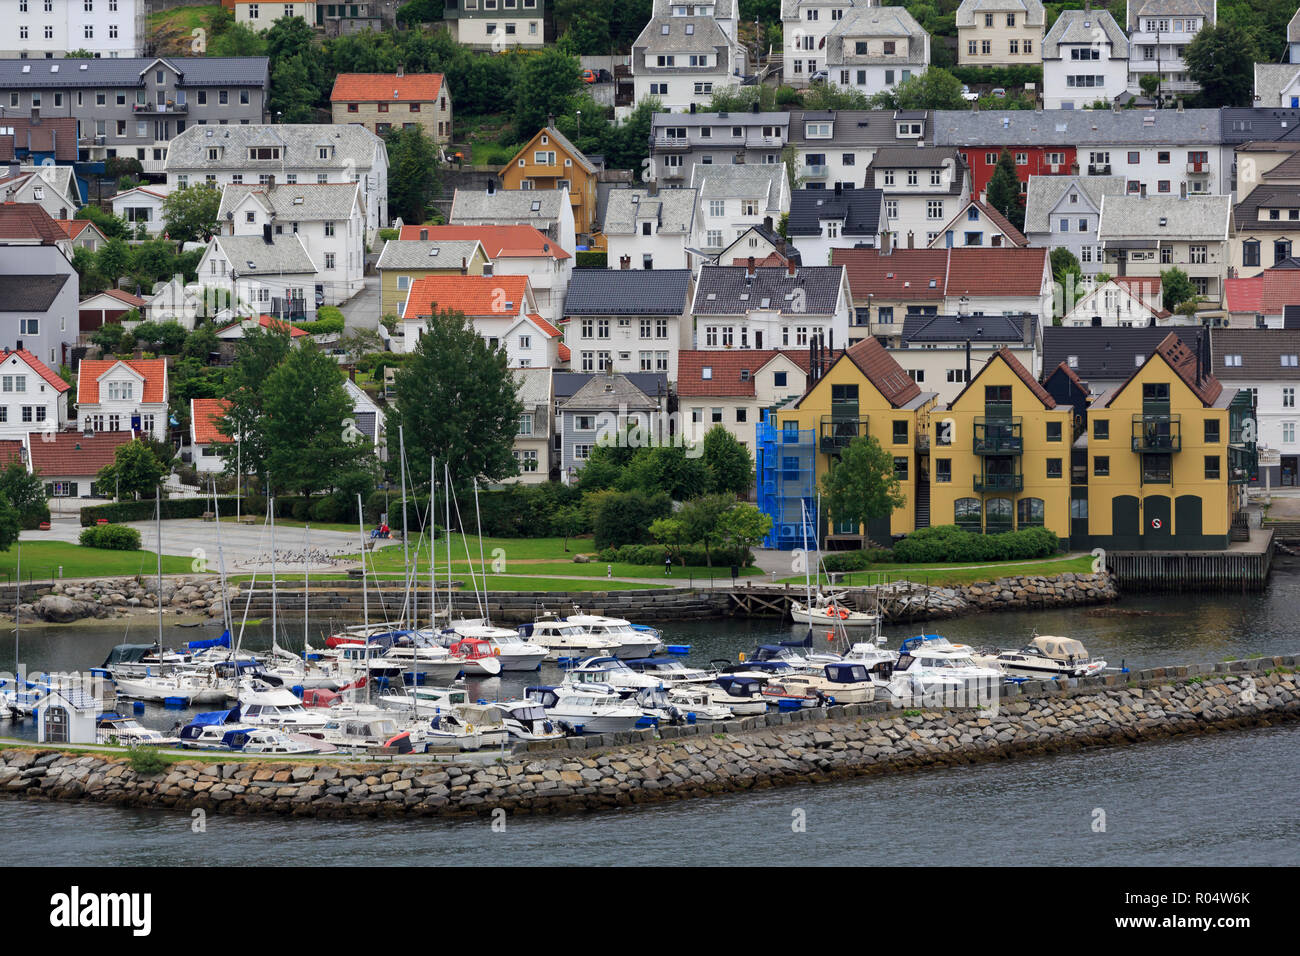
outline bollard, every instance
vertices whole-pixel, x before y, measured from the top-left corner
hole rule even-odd
[[[607,578],[612,578],[612,565],[607,565]]]

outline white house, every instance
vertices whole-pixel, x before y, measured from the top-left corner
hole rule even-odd
[[[428,319],[437,312],[453,309],[463,313],[471,322],[477,332],[494,347],[505,345],[509,367],[515,368],[555,367],[567,362],[561,332],[538,313],[536,301],[526,276],[460,275],[426,275],[412,282],[401,316],[403,334],[402,351],[414,351]]]
[[[171,140],[165,164],[168,190],[204,183],[221,188],[228,184],[289,185],[320,183],[359,183],[366,216],[367,239],[373,239],[379,228],[388,226],[388,156],[384,141],[361,125],[299,124],[191,126]]]
[[[847,345],[852,301],[847,275],[843,266],[820,266],[798,267],[792,262],[787,268],[719,266],[701,266],[691,309],[695,325],[694,349],[805,349],[818,335],[830,348]]]
[[[145,299],[141,312],[142,320],[150,322],[175,321],[188,330],[193,330],[198,316],[204,311],[201,290],[199,284],[187,285],[182,274],[176,274],[169,280],[155,284],[152,294]]]
[[[306,320],[314,318],[318,300],[314,293],[320,277],[319,269],[298,234],[289,233],[276,236],[214,236],[209,242],[198,265],[198,279],[203,286],[232,290],[236,296],[238,309],[250,314],[270,313],[293,320]]]
[[[1044,35],[1045,13],[1041,0],[962,0],[956,12],[958,65],[963,66],[1000,66],[1035,65],[1040,62],[1042,40]]]
[[[929,244],[932,248],[962,246],[967,247],[1023,247],[1029,244],[1024,234],[1001,213],[981,198],[971,197],[966,203]]]
[[[1174,266],[1186,273],[1201,299],[1213,305],[1222,304],[1224,284],[1229,263],[1228,243],[1232,205],[1230,196],[1191,196],[1183,198],[1124,196],[1103,196],[1097,236],[1107,255],[1107,273],[1119,276],[1156,276]]]
[[[801,396],[806,390],[809,361],[809,349],[775,350],[697,350],[683,351],[679,357],[676,384],[681,416],[689,425],[688,437],[699,442],[713,426],[720,424],[756,456],[756,426],[765,410]]]
[[[9,351],[0,352],[0,438],[24,440],[32,431],[57,431],[67,423],[67,394],[71,386],[28,350]]]
[[[527,189],[509,190],[491,189],[481,191],[458,189],[454,192],[449,222],[456,225],[531,225],[559,244],[561,249],[571,253],[576,251],[575,218],[567,189],[531,190]]]
[[[345,301],[360,291],[364,283],[366,244],[366,221],[360,186],[357,182],[291,185],[228,185],[223,188],[219,217],[223,235],[264,237],[269,229],[273,239],[296,234],[317,268],[314,293],[317,303],[332,305]]]
[[[1253,329],[1215,328],[1210,331],[1213,373],[1224,385],[1225,390],[1236,388],[1250,391],[1255,399],[1261,485],[1291,487],[1300,485],[1300,439],[1297,434],[1300,418],[1297,397],[1300,384],[1300,331],[1293,329]]]
[[[847,188],[837,182],[833,190],[819,189],[802,189],[793,191],[787,233],[799,253],[803,263],[809,265],[830,264],[832,249],[860,247],[875,248],[879,240],[883,195],[879,189]]]
[[[149,236],[154,237],[162,233],[165,227],[163,212],[163,206],[168,194],[167,190],[154,187],[140,186],[117,194],[111,200],[113,214],[124,220],[134,228],[138,228],[137,224],[143,223]]]
[[[632,45],[631,68],[636,103],[654,96],[669,110],[683,110],[708,101],[715,89],[738,84],[747,64],[745,49],[738,41],[738,0],[654,0],[652,18]]]
[[[1129,41],[1108,10],[1063,10],[1043,40],[1043,105],[1045,109],[1068,109],[1085,108],[1098,101],[1109,104],[1128,89]]]
[[[356,384],[352,377],[344,380],[344,386],[353,404],[353,428],[367,438],[375,448],[380,460],[387,460],[387,446],[386,417],[381,407],[366,391]]]
[[[692,268],[697,258],[688,251],[697,246],[698,191],[690,188],[655,190],[636,188],[610,189],[606,199],[603,231],[607,242],[607,262],[611,268],[636,270],[645,269],[675,269]]]
[[[1193,321],[1178,315],[1172,315],[1162,306],[1161,281],[1158,277],[1128,277],[1114,278],[1087,291],[1062,318],[1061,325],[1068,327],[1084,327],[1097,326],[1137,328],[1171,324],[1187,324]]]
[[[1152,74],[1160,77],[1159,93],[1162,98],[1199,91],[1199,86],[1188,76],[1183,52],[1203,27],[1214,25],[1217,19],[1217,0],[1131,0],[1127,5],[1127,25],[1130,47],[1128,92],[1139,93],[1141,76]]]
[[[699,230],[703,251],[716,254],[753,226],[762,224],[767,220],[777,221],[790,210],[790,192],[785,163],[776,164],[714,165],[695,164],[691,170],[690,187],[699,193]]]
[[[16,173],[0,180],[0,197],[4,202],[31,203],[39,206],[54,220],[71,219],[83,204],[70,166],[44,166],[34,167],[24,166]]]
[[[857,5],[844,11],[842,18],[833,24],[826,37],[826,69],[828,82],[832,85],[860,92],[868,96],[897,87],[900,83],[924,72],[930,63],[930,36],[904,7]]]
[[[96,58],[131,58],[143,55],[146,38],[147,0],[3,0],[0,4],[0,14],[9,26],[2,32],[9,40],[0,39],[0,57],[30,59],[35,64],[47,59],[62,59],[75,51],[86,50]]]
[[[40,744],[95,744],[97,740],[96,722],[102,707],[100,700],[80,688],[54,687],[33,706],[33,715],[37,728],[37,739]]]
[[[922,247],[931,243],[958,210],[966,206],[970,198],[969,174],[958,150],[950,147],[883,147],[877,150],[867,171],[866,186],[883,191],[883,212],[880,229],[891,233],[891,246],[902,248]]]
[[[689,346],[691,338],[690,314],[692,275],[688,269],[583,269],[575,272],[565,304],[565,341],[571,351],[574,372],[660,373],[675,380],[678,351]]]
[[[232,439],[220,431],[219,422],[228,412],[229,404],[225,399],[207,399],[193,398],[190,404],[190,440],[193,468],[202,473],[218,473],[224,470],[225,459],[220,455],[219,448],[230,444]]]
[[[82,432],[133,432],[161,441],[166,439],[168,432],[168,378],[166,360],[156,359],[99,360],[82,359],[78,367],[77,412]]]
[[[302,329],[269,315],[233,317],[218,314],[217,318],[219,323],[214,333],[221,341],[234,342],[244,337],[245,332],[254,328],[273,329],[289,336],[291,347],[295,346],[302,340],[308,337],[309,333]]]
[[[795,179],[807,189],[830,189],[837,183],[843,188],[864,186],[864,173],[879,147],[886,146],[915,146],[919,142],[924,143],[929,120],[929,111],[842,110],[838,111],[794,111],[789,116],[789,142],[795,154]]]

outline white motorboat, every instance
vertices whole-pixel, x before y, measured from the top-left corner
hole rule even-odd
[[[615,656],[640,658],[650,656],[663,647],[663,642],[658,631],[646,626],[634,625],[627,620],[597,615],[576,613],[565,618],[566,622],[580,628],[590,636],[604,638],[612,641],[618,646],[612,652]]]
[[[512,738],[522,741],[532,741],[556,739],[564,737],[564,731],[548,717],[545,709],[540,703],[530,700],[498,701],[493,704],[500,712]]]
[[[404,694],[379,696],[378,701],[385,708],[398,711],[417,711],[424,715],[439,710],[450,710],[457,706],[469,703],[468,692],[462,683],[458,682],[452,686],[444,687],[417,685],[406,688]]]
[[[539,644],[525,641],[516,630],[483,624],[453,626],[446,634],[454,635],[458,640],[468,638],[487,642],[500,664],[500,672],[527,672],[537,670],[547,655],[547,648]]]
[[[340,750],[354,751],[387,746],[404,731],[392,717],[377,716],[357,717],[332,717],[318,733],[312,733],[326,743]]]
[[[518,633],[526,641],[542,646],[546,651],[546,660],[552,661],[572,657],[578,658],[614,654],[620,646],[616,641],[590,634],[582,627],[548,616],[539,619],[531,624],[521,626]]]
[[[1000,650],[983,651],[973,655],[977,664],[999,668],[1007,675],[1026,678],[1053,679],[1057,677],[1083,677],[1098,674],[1106,668],[1105,660],[1092,660],[1083,644],[1075,639],[1046,635],[1035,635],[1025,647],[1018,651]]]
[[[625,696],[643,689],[657,689],[663,686],[662,681],[651,675],[638,672],[616,657],[593,657],[582,661],[566,670],[562,686],[598,684],[609,686]]]
[[[784,678],[782,682],[786,688],[802,686],[818,695],[828,704],[844,704],[870,702],[875,699],[876,685],[872,680],[867,667],[861,663],[840,662],[825,665],[822,675],[800,675]]]
[[[666,703],[682,714],[688,720],[692,719],[712,721],[732,719],[736,714],[728,705],[716,702],[713,695],[708,688],[698,684],[684,684],[668,688],[665,692]]]
[[[239,698],[243,722],[255,726],[271,727],[292,732],[305,732],[320,731],[329,721],[329,717],[317,708],[309,709],[288,689],[281,687],[272,687],[255,681],[245,683],[240,689]]]
[[[111,712],[100,715],[96,721],[96,740],[98,744],[133,747],[148,746],[176,746],[180,744],[180,738],[175,736],[167,736],[158,731],[145,727],[133,718]]]
[[[292,735],[273,728],[247,725],[203,727],[195,736],[184,740],[182,747],[195,749],[229,751],[253,754],[268,754],[289,755],[313,753],[332,753],[336,749],[327,743],[297,734]]]
[[[593,734],[633,731],[644,716],[641,706],[625,701],[612,691],[602,694],[596,690],[597,685],[584,685],[581,689],[553,687],[528,687],[525,695],[543,704],[550,718],[579,733]]]
[[[417,644],[395,644],[382,654],[381,661],[399,664],[404,672],[436,681],[454,680],[463,670],[463,660],[454,657],[448,649],[435,643]]]
[[[893,684],[905,679],[910,691],[910,697],[932,699],[946,703],[969,706],[998,700],[1005,675],[1000,669],[977,664],[968,646],[949,642],[933,635],[903,641],[893,675]]]
[[[757,677],[741,674],[719,675],[716,686],[704,688],[709,694],[711,703],[727,707],[736,716],[752,716],[766,713],[769,708],[769,700],[761,694],[764,680]]]
[[[511,735],[501,712],[493,705],[465,704],[434,715],[419,731],[427,747],[455,747],[462,751],[470,751],[505,747]]]
[[[667,657],[655,657],[653,658],[629,659],[622,662],[628,667],[658,680],[667,688],[695,685],[707,685],[717,677],[717,671],[689,667],[680,660]]]

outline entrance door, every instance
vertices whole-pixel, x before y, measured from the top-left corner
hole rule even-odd
[[[1143,504],[1143,523],[1142,532],[1146,540],[1145,544],[1147,548],[1162,549],[1170,546],[1171,524],[1171,504],[1169,496],[1159,495],[1146,497]]]
[[[1297,483],[1297,475],[1300,464],[1300,457],[1294,456],[1282,456],[1280,461],[1281,463],[1281,476],[1280,481],[1283,486],[1295,486]]]
[[[1111,533],[1113,541],[1112,546],[1118,549],[1139,547],[1141,539],[1140,535],[1138,498],[1131,495],[1120,495],[1112,499],[1112,524]]]

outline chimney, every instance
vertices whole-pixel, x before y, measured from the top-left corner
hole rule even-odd
[[[773,233],[774,229],[773,217],[769,216],[765,216],[763,222],[764,229],[769,233]]]
[[[760,113],[760,104],[756,99],[752,104],[752,113],[756,114]]]
[[[889,255],[892,253],[891,234],[889,230],[882,230],[880,234],[880,250],[882,255]]]
[[[1070,166],[1070,171],[1071,175],[1075,176],[1079,175],[1080,171],[1080,165],[1076,159]]]
[[[1032,317],[1029,313],[1022,314],[1022,334],[1023,344],[1026,349],[1032,348],[1034,341]]]
[[[694,115],[696,112],[696,103],[691,101],[689,109],[690,114]]]
[[[834,188],[834,193],[837,198],[842,196],[842,183],[836,181]]]
[[[462,257],[461,267],[460,269],[461,275],[468,275],[468,262],[466,257]]]
[[[1178,113],[1184,113],[1184,106],[1183,99],[1179,98],[1176,102],[1176,108]]]
[[[792,258],[788,260],[787,271],[788,276],[792,278],[795,277],[797,270],[795,260]]]
[[[396,76],[401,79],[404,75],[404,68],[401,64],[397,67]]]
[[[914,231],[909,230],[907,240],[907,248],[910,249],[915,248],[914,244],[915,240]]]
[[[630,266],[631,260],[629,255],[622,255],[619,260],[621,270],[630,270]]]
[[[548,114],[547,121],[547,128],[553,128],[555,124],[555,119],[554,114]]]
[[[755,257],[751,255],[748,257],[747,262],[746,273],[748,277],[753,277],[755,274],[755,270],[756,262]]]

